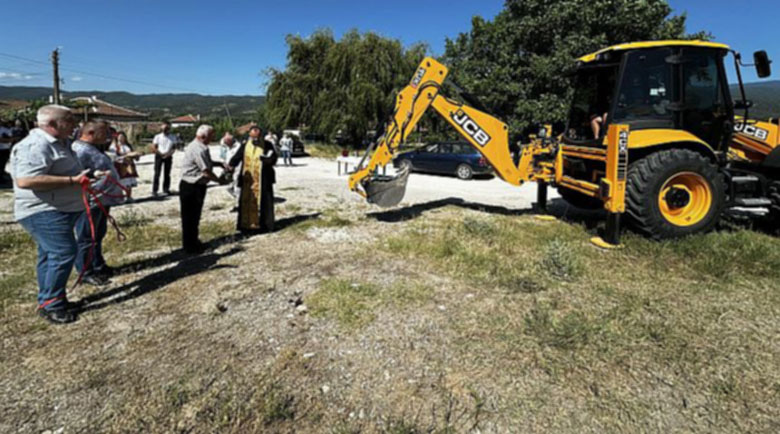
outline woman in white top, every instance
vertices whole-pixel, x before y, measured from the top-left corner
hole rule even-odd
[[[127,190],[127,200],[131,201],[132,188],[138,185],[137,180],[137,172],[135,169],[134,160],[137,160],[143,153],[134,151],[131,145],[128,143],[126,134],[123,132],[119,132],[116,138],[112,143],[107,151],[107,153],[116,164],[128,167],[132,167],[132,174],[124,175],[119,181]],[[119,170],[120,174],[127,173],[126,170]]]

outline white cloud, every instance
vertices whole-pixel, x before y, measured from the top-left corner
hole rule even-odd
[[[4,80],[13,81],[15,80],[19,81],[26,80],[30,80],[34,78],[34,76],[29,74],[23,74],[14,72],[10,72],[0,71],[0,80]]]
[[[74,76],[69,79],[73,82],[79,82],[83,80],[84,78],[80,76]]]

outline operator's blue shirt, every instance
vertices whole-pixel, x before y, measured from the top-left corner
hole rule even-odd
[[[113,179],[119,181],[119,176],[110,157],[98,149],[93,145],[79,140],[75,140],[72,145],[72,149],[80,163],[86,169],[108,171]],[[106,206],[115,205],[124,202],[123,190],[105,176],[93,182],[92,187],[96,190],[107,193],[99,196],[101,203]],[[94,206],[96,204],[90,203]]]

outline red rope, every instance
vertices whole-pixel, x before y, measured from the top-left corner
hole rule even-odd
[[[98,189],[94,189],[90,186],[91,182],[90,178],[84,177],[81,182],[81,190],[82,200],[89,223],[91,239],[91,243],[85,263],[76,281],[72,287],[71,291],[80,284],[87,269],[90,265],[92,261],[96,244],[96,231],[94,221],[89,202],[90,197],[95,202],[98,207],[103,213],[114,228],[117,234],[117,241],[122,242],[128,238],[121,230],[117,222],[110,214],[97,196],[101,195],[105,197],[118,199],[125,197],[125,194],[117,195],[113,195]],[[56,301],[64,299],[64,297],[54,297],[39,304],[38,309],[43,309]],[[106,179],[121,188],[124,193],[129,193],[129,189],[124,186],[111,176],[107,174]]]
[[[114,228],[117,234],[117,241],[122,242],[128,238],[121,230],[117,222],[104,206],[98,197],[100,195],[111,198],[121,198],[125,195],[110,195],[103,191],[91,188],[91,179],[84,177],[81,182],[82,194],[82,198],[85,208],[85,212],[89,221],[91,237],[91,244],[86,261],[72,289],[73,289],[81,283],[84,274],[93,258],[96,244],[96,231],[89,201],[90,197],[92,198],[98,207],[103,213]],[[107,179],[111,181],[127,192],[129,190],[123,186],[108,174]]]

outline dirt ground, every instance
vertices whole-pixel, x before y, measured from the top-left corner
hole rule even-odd
[[[150,199],[152,162],[147,156],[140,163],[141,178],[134,203],[117,207],[114,213],[131,238],[123,244],[107,240],[106,257],[121,272],[107,288],[79,287],[69,296],[86,304],[76,324],[51,327],[35,316],[34,250],[12,219],[10,191],[0,192],[0,226],[10,251],[1,260],[6,287],[1,321],[0,432],[650,432],[777,432],[780,384],[777,371],[779,333],[777,276],[769,269],[754,282],[720,280],[700,268],[669,278],[680,266],[665,263],[667,253],[679,263],[688,253],[633,238],[627,250],[612,258],[587,246],[589,223],[538,222],[528,214],[536,193],[534,185],[514,188],[497,179],[461,180],[437,176],[412,174],[405,202],[393,210],[377,210],[346,189],[346,177],[337,175],[335,161],[300,157],[294,167],[277,167],[277,231],[244,239],[234,234],[233,200],[224,187],[209,188],[202,224],[202,238],[211,248],[198,258],[179,253],[178,197]],[[624,283],[612,283],[614,265],[620,266]],[[687,337],[712,333],[712,340],[687,342]],[[176,191],[181,154],[177,152],[173,172]],[[562,218],[572,211],[558,203],[553,213]],[[657,287],[661,275],[669,288]]]

